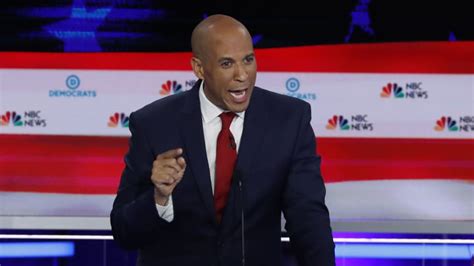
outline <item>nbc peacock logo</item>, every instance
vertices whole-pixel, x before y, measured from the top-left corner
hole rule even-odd
[[[128,128],[129,126],[129,117],[123,113],[119,113],[117,112],[115,113],[109,117],[108,127],[115,128],[119,126],[123,128]]]
[[[443,131],[447,129],[449,131],[459,131],[459,127],[457,126],[457,122],[449,116],[442,116],[441,118],[436,121],[436,124],[434,128],[437,131]]]
[[[334,130],[338,128],[338,126],[340,130],[349,130],[350,128],[348,120],[343,117],[345,116],[339,115],[335,115],[327,121],[329,122],[327,123],[326,128],[330,130]]]
[[[7,126],[10,124],[12,124],[14,126],[24,126],[21,115],[18,114],[14,111],[7,111],[6,113],[0,116],[0,125],[3,126]]]
[[[164,95],[164,96],[172,94],[176,94],[181,92],[183,91],[182,88],[183,88],[181,84],[180,84],[175,80],[167,80],[166,82],[162,84],[160,92],[160,95]]]
[[[397,98],[404,98],[405,96],[404,91],[403,93],[403,88],[396,83],[389,83],[383,87],[381,92],[380,95],[383,98],[388,98],[393,94],[394,97]]]

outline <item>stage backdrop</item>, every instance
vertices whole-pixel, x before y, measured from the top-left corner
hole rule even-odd
[[[317,139],[317,151],[323,158],[322,170],[327,187],[327,201],[335,230],[470,232],[474,223],[474,42],[417,42],[411,43],[312,46],[293,48],[261,49],[256,51],[259,72],[257,86],[306,101],[312,105],[312,123]],[[128,119],[131,112],[155,100],[190,89],[196,80],[190,68],[191,53],[48,53],[2,52],[0,60],[0,228],[109,229],[108,217],[124,164],[123,159],[128,143]]]

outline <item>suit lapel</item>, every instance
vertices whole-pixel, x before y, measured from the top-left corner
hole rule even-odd
[[[256,156],[261,156],[260,149],[269,119],[264,100],[262,97],[260,89],[255,88],[248,108],[245,115],[244,126],[241,139],[236,166],[235,169],[239,170],[242,174],[243,181],[245,182],[245,176],[252,169],[252,165],[256,160]]]
[[[199,88],[200,82],[198,81],[190,91],[185,104],[183,107],[183,118],[181,124],[181,131],[184,142],[184,153],[187,154],[187,164],[195,179],[202,197],[207,212],[215,219],[215,210],[214,205],[207,157],[206,153],[204,135],[202,125],[202,118],[199,100]]]
[[[249,181],[245,179],[252,170],[254,163],[258,163],[258,157],[262,155],[261,146],[263,142],[264,133],[267,128],[268,118],[268,112],[266,111],[264,99],[262,97],[260,89],[255,88],[248,108],[245,114],[244,125],[235,170],[241,173],[243,188],[242,199],[239,192],[238,183],[233,179],[227,203],[224,211],[222,225],[222,237],[225,237],[228,233],[232,233],[236,227],[240,224],[241,210],[241,204],[244,203],[246,198],[245,193],[246,192],[245,187],[248,182]]]

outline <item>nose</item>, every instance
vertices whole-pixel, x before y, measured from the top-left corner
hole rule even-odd
[[[247,80],[248,76],[248,72],[245,65],[240,64],[236,64],[234,76],[235,80],[242,82]]]

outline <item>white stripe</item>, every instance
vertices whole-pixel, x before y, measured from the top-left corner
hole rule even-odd
[[[257,85],[282,94],[287,94],[304,99],[312,105],[312,125],[319,137],[359,137],[414,138],[468,139],[474,137],[474,123],[469,121],[473,115],[472,103],[474,94],[473,84],[474,74],[404,74],[356,73],[305,73],[283,72],[261,72],[259,76]],[[15,111],[25,119],[23,113],[29,111],[40,111],[39,116],[46,122],[47,126],[0,126],[0,132],[18,134],[102,136],[130,136],[129,129],[121,126],[108,128],[109,117],[116,112],[128,114],[158,98],[166,97],[159,94],[161,85],[168,80],[176,81],[187,91],[196,78],[191,71],[178,71],[56,70],[0,69],[2,102],[1,115],[8,111]],[[74,91],[95,91],[96,97],[81,98],[49,96],[51,90],[72,91],[66,87],[65,80],[72,73],[80,78],[80,87]],[[392,94],[389,98],[383,98],[379,95],[388,83],[396,83],[401,86],[406,96],[411,92],[425,94],[427,97],[403,98],[396,99]],[[435,131],[436,121],[443,116],[450,116],[460,127],[463,122],[466,131]],[[325,127],[334,115],[341,115],[348,120],[349,130],[342,130],[338,128],[331,130]],[[298,80],[299,87],[293,92],[287,89],[286,84],[290,77]],[[413,84],[421,85],[417,90],[409,89]]]
[[[392,238],[334,238],[334,242],[339,243],[366,243],[407,244],[411,243],[414,244],[474,244],[474,239],[422,239]],[[45,235],[23,234],[0,234],[0,239],[38,239],[61,240],[113,240],[113,236],[109,235]],[[289,242],[289,237],[282,237],[281,240],[283,242]]]

